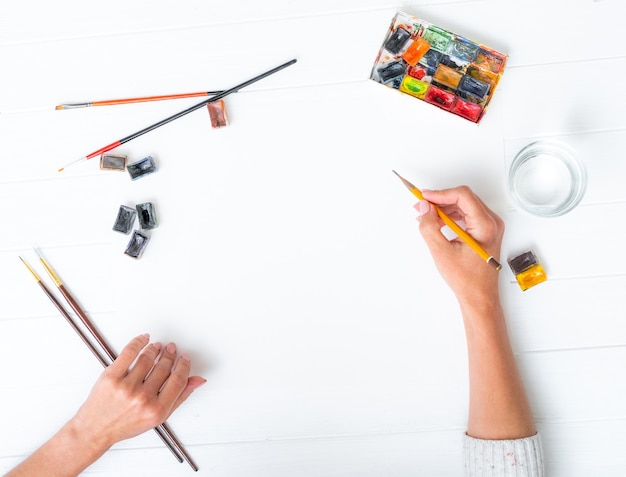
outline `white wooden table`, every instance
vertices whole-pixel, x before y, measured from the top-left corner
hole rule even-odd
[[[46,440],[78,408],[102,369],[21,266],[18,255],[36,264],[33,246],[38,246],[116,350],[138,333],[150,332],[155,340],[172,340],[191,355],[195,372],[209,379],[168,422],[200,466],[199,476],[462,476],[462,439],[467,417],[467,365],[463,328],[454,299],[436,272],[417,229],[412,197],[392,173],[392,168],[425,189],[469,184],[507,223],[502,262],[514,251],[534,247],[547,271],[550,281],[522,293],[507,267],[500,274],[511,337],[545,445],[546,468],[551,477],[620,476],[626,472],[626,343],[624,218],[626,213],[625,171],[626,118],[622,82],[626,74],[626,47],[623,41],[624,4],[618,0],[420,1],[401,5],[385,0],[181,2],[111,0],[102,5],[70,0],[40,1],[4,4],[0,18],[0,60],[3,70],[0,92],[0,271],[0,430],[0,471],[7,471]],[[367,79],[390,20],[399,9],[509,54],[508,66],[484,120],[478,126]],[[580,207],[559,219],[536,219],[513,209],[504,188],[507,163],[524,144],[544,137],[564,140],[576,148],[589,170],[589,188]],[[227,88],[294,57],[297,64],[226,99],[232,125],[215,131],[204,108],[116,149],[133,161],[153,155],[158,172],[134,182],[124,173],[100,171],[96,158],[57,174],[58,167],[200,101],[196,99],[61,111],[52,110],[59,103]],[[85,473],[118,477],[192,475],[190,468],[177,462],[152,432],[117,445]],[[160,222],[141,261],[123,255],[128,238],[111,230],[119,205],[153,201]],[[49,109],[16,113],[12,109]]]

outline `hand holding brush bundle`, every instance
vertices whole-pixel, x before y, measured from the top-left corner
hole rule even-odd
[[[142,335],[127,345],[118,357],[46,260],[36,251],[41,263],[88,333],[74,319],[26,260],[20,259],[45,294],[106,370],[94,388],[88,400],[75,417],[69,422],[49,441],[7,476],[41,476],[41,469],[49,470],[48,476],[75,476],[96,460],[114,443],[140,434],[152,427],[179,462],[186,461],[195,472],[199,469],[165,421],[170,414],[198,387],[207,381],[200,377],[189,377],[190,361],[187,355],[183,355],[176,361],[176,346],[171,342],[164,350],[159,342],[148,346],[148,335]],[[71,462],[65,459],[70,451],[79,451],[79,456]]]
[[[48,441],[17,467],[8,473],[5,477],[41,476],[44,468],[46,476],[76,476],[99,458],[115,443],[136,436],[161,424],[187,399],[192,392],[207,381],[200,376],[190,376],[191,362],[186,354],[179,355],[173,342],[164,347],[159,343],[149,343],[149,335],[142,335],[135,338],[126,345],[116,360],[106,368],[94,386],[88,398],[75,415]]]

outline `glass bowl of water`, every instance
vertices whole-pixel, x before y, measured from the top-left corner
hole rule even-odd
[[[536,216],[549,217],[554,217],[562,215],[572,210],[580,201],[584,195],[587,184],[587,175],[584,166],[576,156],[575,151],[569,145],[557,141],[543,140],[529,144],[516,155],[511,164],[508,177],[508,189],[513,202],[521,209]]]

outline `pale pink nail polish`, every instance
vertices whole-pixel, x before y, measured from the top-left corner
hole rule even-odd
[[[166,348],[166,350],[170,353],[176,353],[176,345],[173,343],[169,343]]]
[[[430,208],[430,204],[428,201],[424,200],[423,200],[419,202],[419,213],[422,215],[426,214],[429,212]]]

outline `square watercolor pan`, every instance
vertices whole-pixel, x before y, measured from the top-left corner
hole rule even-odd
[[[507,56],[483,45],[448,31],[416,17],[399,11],[392,21],[371,73],[371,79],[375,81],[451,112],[477,124],[484,115],[505,68]]]

